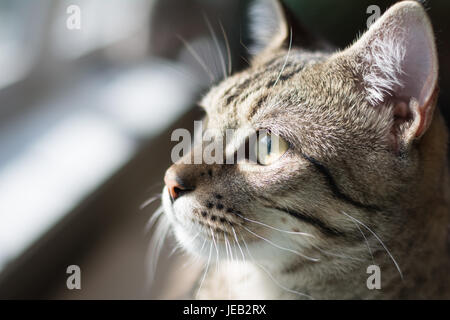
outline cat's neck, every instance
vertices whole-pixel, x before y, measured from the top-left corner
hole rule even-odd
[[[317,298],[415,298],[419,297],[428,298],[449,298],[450,286],[450,277],[448,273],[450,269],[450,243],[449,228],[450,198],[449,173],[447,157],[447,128],[438,110],[428,131],[422,138],[417,146],[419,161],[417,172],[413,175],[418,178],[410,187],[411,192],[398,205],[394,210],[404,210],[404,219],[395,231],[391,231],[392,239],[384,244],[390,250],[391,256],[382,248],[374,253],[375,262],[381,269],[381,290],[369,290],[366,283],[369,275],[366,268],[374,262],[369,260],[356,267],[353,273],[341,279],[336,279],[333,274],[323,277],[314,282],[306,281],[303,288],[313,296]],[[394,264],[394,258],[399,267]]]

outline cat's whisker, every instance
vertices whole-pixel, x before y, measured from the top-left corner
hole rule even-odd
[[[289,234],[297,235],[301,235],[314,238],[314,235],[308,233],[285,230],[274,227],[259,221],[254,220],[244,217],[244,216],[237,213],[234,213],[238,216],[245,220],[253,223],[258,224],[271,229],[281,232]]]
[[[250,52],[249,48],[243,43],[242,38],[242,30],[240,29],[239,37],[239,41],[243,48],[246,49],[247,52]]]
[[[293,253],[306,259],[310,261],[316,262],[320,261],[320,259],[307,256],[295,250],[287,248],[281,246],[276,244],[270,240],[267,239],[255,233],[249,229],[243,226],[240,226],[250,233],[255,236],[265,241],[278,249]]]
[[[210,246],[208,259],[204,273],[199,286],[196,296],[197,298],[202,287],[204,281],[206,277],[209,267],[211,259],[212,252],[212,248],[213,244],[211,243],[210,242]],[[206,238],[205,241],[206,243]]]
[[[201,79],[197,79],[197,78],[192,72],[192,70],[187,70],[182,68],[182,67],[174,65],[169,65],[166,67],[173,71],[173,73],[178,75],[183,78],[194,86],[202,86],[202,84]],[[162,186],[165,183],[161,183]]]
[[[227,257],[226,261],[229,261],[230,260],[228,248],[228,243],[229,242],[225,241],[225,248]],[[228,297],[230,300],[231,296],[231,288],[229,284],[227,285],[228,289]],[[226,236],[224,231],[223,234],[224,238],[226,241]],[[229,271],[230,266],[231,265],[227,264],[227,268]]]
[[[234,260],[232,252],[231,244],[230,244],[226,235],[226,233],[224,233],[224,235],[225,243],[229,245],[228,246],[230,254],[230,259],[233,263],[234,261]]]
[[[212,83],[215,81],[215,77],[213,72],[209,69],[204,61],[189,43],[189,42],[184,39],[181,35],[177,35],[177,36],[181,42],[182,41],[184,45],[189,52],[199,64],[209,77],[210,79],[210,83]]]
[[[204,248],[207,241],[207,239],[205,238],[203,243],[200,249],[200,253],[202,253]]]
[[[168,256],[171,257],[177,250],[182,248],[183,247],[179,244],[176,244],[171,251]]]
[[[253,263],[263,270],[275,284],[276,285],[280,288],[288,292],[301,296],[306,297],[312,300],[314,300],[315,299],[311,296],[304,293],[302,293],[298,291],[290,289],[284,286],[276,280],[272,274],[263,266],[257,262],[256,261],[251,253],[249,248],[244,238],[242,236],[242,240],[247,250],[249,256]]]
[[[248,62],[248,58],[247,60],[244,56],[240,55],[240,57],[243,61],[244,59],[244,63],[245,61],[249,67],[251,65],[249,61]]]
[[[217,244],[215,239],[215,235],[211,227],[210,226],[210,230],[212,237],[213,243],[216,250],[216,263],[218,269],[219,259],[219,252]]]
[[[248,269],[248,265],[247,261],[248,261],[247,257],[242,249],[242,246],[239,245],[239,241],[238,232],[235,231],[233,226],[233,231],[235,235],[238,240],[238,244],[240,248],[241,252],[241,253],[243,256],[244,265],[245,271],[245,282],[244,287],[248,289],[249,279]],[[243,243],[245,241],[244,237],[241,235],[240,235],[242,239]]]
[[[280,72],[275,82],[274,81],[273,88],[277,84],[286,66],[290,53],[292,46],[292,27],[290,30],[290,36],[289,45],[286,57],[284,63]]]
[[[146,234],[148,234],[152,228],[156,223],[161,216],[163,214],[164,210],[162,206],[161,206],[157,208],[149,220],[144,228],[145,235]]]
[[[356,261],[363,261],[363,259],[361,259],[345,255],[338,254],[327,251],[322,249],[318,246],[313,243],[307,238],[306,239],[309,244],[320,252],[326,255],[342,258],[348,259]],[[279,229],[268,225],[266,225],[261,222],[257,221],[252,221],[254,222],[273,229],[276,230],[290,234],[297,234],[304,235],[311,238],[315,238],[315,236],[311,234],[302,232],[297,232]],[[283,206],[286,211],[290,210],[285,206]],[[250,219],[243,217],[241,218],[247,219],[251,221]]]
[[[343,211],[340,212],[342,213],[355,222],[359,223],[362,226],[371,233],[378,241],[383,247],[386,252],[389,256],[390,258],[393,262],[399,273],[402,280],[403,280],[403,275],[401,270],[397,262],[393,256],[384,243],[375,232],[370,229],[372,228],[370,228],[362,222],[346,213]]]
[[[146,188],[145,189],[146,192],[154,192],[155,189],[158,188],[158,190],[162,188],[165,184],[164,182],[156,182],[154,183],[148,187]],[[169,68],[173,68],[173,70],[177,70],[172,66],[168,66]]]
[[[233,242],[233,248],[235,255],[234,254],[235,260],[235,261],[239,261],[238,252],[238,250],[235,239],[233,238],[234,239],[229,240]]]
[[[351,256],[340,254],[334,253],[323,249],[313,243],[308,239],[306,239],[312,247],[316,249],[320,252],[326,255],[335,257],[347,259],[362,262],[360,261],[364,261],[364,259],[356,258]]]
[[[169,256],[173,255],[176,251],[177,249],[184,248],[182,247],[190,244],[193,243],[200,234],[200,232],[197,232],[192,239],[189,240],[184,243],[182,244],[184,245],[178,244],[174,247],[169,255]]]
[[[226,65],[224,57],[221,49],[215,32],[206,14],[204,12],[203,16],[208,28],[215,45],[220,58],[224,79],[225,79],[228,77],[226,69]]]
[[[226,47],[228,60],[228,75],[231,75],[232,71],[232,64],[231,51],[228,38],[224,28],[223,25],[219,19],[219,24],[223,35]]]
[[[367,248],[371,257],[373,265],[375,265],[374,257],[371,249],[367,238],[362,230],[359,225],[359,224],[352,220],[354,224],[355,224],[362,235],[364,239],[367,246]]]
[[[149,270],[149,276],[148,281],[152,282],[156,273],[157,266],[158,262],[164,242],[169,232],[170,228],[170,223],[167,219],[163,219],[158,221],[158,223],[154,232],[148,248],[147,255],[151,254],[152,258],[150,261]]]
[[[239,243],[239,239],[236,232],[234,227],[232,227],[233,232],[237,243],[241,253],[243,259],[243,263],[245,270],[244,274],[245,274],[244,284],[244,288],[248,288],[249,279],[248,276],[248,268],[247,259],[244,253],[240,244]],[[242,239],[244,242],[243,236]]]
[[[234,227],[232,227],[232,229],[234,236],[235,241],[237,245],[238,246],[242,256],[243,262],[245,262],[245,257],[242,249],[239,243],[239,241]]]
[[[225,246],[227,262],[229,259],[229,255],[227,242],[225,242]],[[225,240],[225,233],[223,233],[224,237]]]
[[[189,268],[187,267],[191,267],[196,261],[195,259],[188,259],[182,264],[181,269],[184,269],[182,270]]]
[[[162,198],[162,194],[160,193],[156,195],[151,197],[143,202],[140,206],[139,209],[142,210],[147,207],[155,201]]]
[[[216,243],[217,247],[217,272],[219,272],[220,260],[220,248],[217,244],[218,242],[219,244],[219,236],[217,233],[217,238]]]

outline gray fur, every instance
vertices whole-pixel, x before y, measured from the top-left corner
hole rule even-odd
[[[397,124],[395,114],[396,101],[389,99],[375,107],[369,102],[359,73],[359,62],[353,54],[311,51],[293,46],[288,55],[288,47],[280,45],[276,48],[271,47],[255,58],[250,68],[229,78],[210,90],[201,103],[207,111],[207,126],[225,134],[227,128],[265,128],[287,140],[292,147],[278,161],[268,166],[241,163],[236,165],[196,165],[174,164],[168,171],[196,186],[195,190],[171,204],[165,188],[164,202],[167,215],[181,244],[192,254],[204,257],[221,266],[217,269],[211,266],[199,292],[198,298],[265,298],[367,299],[430,298],[450,298],[448,242],[449,206],[448,172],[446,155],[447,130],[437,108],[426,132],[418,138],[411,138],[416,128],[416,117]],[[368,264],[381,266],[382,290],[369,290],[366,285]],[[226,242],[235,243],[235,231],[239,240],[231,250],[234,260],[228,269],[224,258],[228,253]],[[197,231],[202,235],[190,243],[186,243]],[[257,236],[263,237],[290,252],[276,247]],[[215,250],[207,252],[217,246],[221,257],[217,260]],[[306,237],[294,232],[306,232],[314,237]],[[246,253],[244,239],[252,253]],[[319,258],[318,263],[307,258]],[[211,231],[216,237],[212,244]],[[297,212],[300,218],[288,213]],[[434,108],[435,98],[429,107]]]

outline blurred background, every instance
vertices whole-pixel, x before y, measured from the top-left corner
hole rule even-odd
[[[170,165],[171,131],[176,128],[192,129],[194,120],[203,117],[196,103],[207,88],[222,78],[222,56],[228,64],[227,40],[229,44],[233,72],[245,68],[250,57],[247,48],[252,44],[247,13],[251,0],[15,0],[0,0],[0,298],[75,299],[172,299],[186,297],[201,267],[188,261],[181,251],[171,254],[174,244],[169,238],[163,248],[155,279],[151,284],[148,274],[148,262],[155,258],[149,247],[151,232],[146,232],[145,225],[159,205],[158,201],[141,210],[139,205],[162,191],[164,170]],[[378,5],[382,12],[395,1],[380,1],[284,0],[308,29],[320,35],[338,48],[343,48],[351,43],[357,34],[365,30],[369,5]],[[439,104],[448,122],[450,101],[450,2],[442,0],[432,0],[425,3],[434,25],[440,56],[440,76],[441,94]],[[70,264],[81,267],[81,290],[68,290],[66,269]]]

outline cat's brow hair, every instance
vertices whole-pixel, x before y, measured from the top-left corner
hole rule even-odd
[[[274,86],[282,86],[285,81],[289,80],[300,72],[307,65],[315,62],[324,58],[324,54],[304,51],[300,54],[294,54],[286,59],[287,52],[280,52],[277,56],[258,66],[254,73],[250,73],[243,77],[238,84],[232,83],[222,94],[219,98],[222,101],[224,101],[226,106],[240,104],[246,101],[250,94],[261,88],[270,89]],[[269,92],[262,95],[249,111],[247,116],[250,121],[268,97]]]

